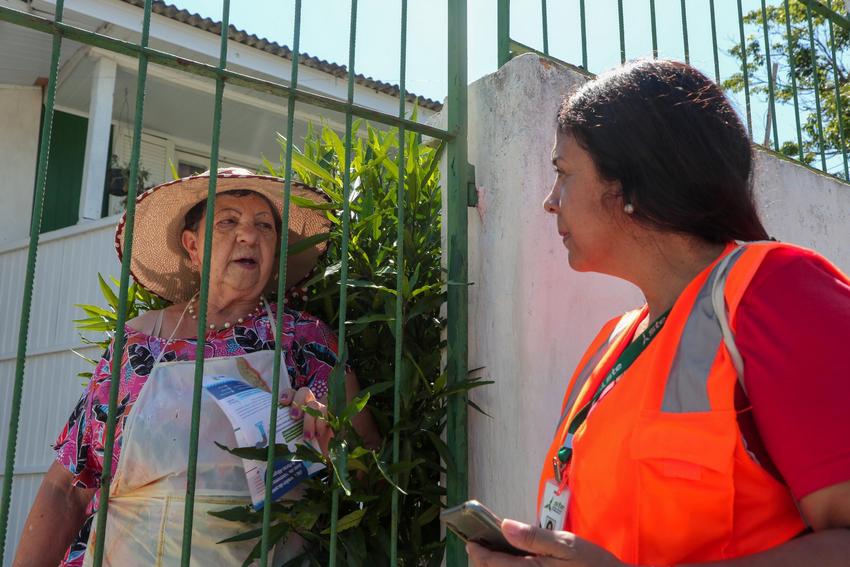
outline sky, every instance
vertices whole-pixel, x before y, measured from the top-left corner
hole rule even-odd
[[[409,91],[441,101],[446,95],[447,19],[447,0],[409,0],[406,86]],[[395,85],[399,83],[401,0],[359,0],[358,5],[354,71]],[[351,0],[302,0],[301,51],[340,64],[348,64],[350,12]],[[292,45],[295,0],[231,0],[231,25],[288,46]],[[620,53],[617,0],[586,0],[588,69],[597,73],[620,63]],[[496,0],[468,0],[468,75],[470,82],[496,70]],[[579,0],[547,0],[549,51],[553,56],[573,64],[582,64],[580,35]],[[686,0],[690,62],[714,78],[714,61],[708,0]],[[623,0],[627,59],[651,56],[650,0]],[[684,59],[681,0],[655,0],[660,57]],[[739,40],[737,0],[715,0],[721,81],[737,71],[739,63],[727,53]],[[511,38],[542,50],[542,0],[512,0],[511,5]],[[171,0],[176,6],[221,21],[221,0]],[[764,138],[767,104],[752,100],[754,140],[760,141]],[[780,140],[796,138],[792,107],[778,109]],[[741,117],[745,115],[744,95],[731,95]],[[743,12],[760,9],[760,0],[743,0]],[[761,27],[748,26],[744,32],[762,37]],[[778,4],[781,0],[769,0],[767,4]]]

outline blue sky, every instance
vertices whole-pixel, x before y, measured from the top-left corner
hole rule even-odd
[[[446,0],[409,0],[407,90],[438,100],[444,99],[446,91]],[[399,77],[400,0],[359,0],[358,7],[355,71],[397,85]],[[348,64],[350,0],[303,0],[301,48],[303,52],[341,64]],[[231,24],[252,33],[291,46],[293,35],[294,0],[231,0]],[[620,62],[617,0],[586,0],[588,40],[588,68],[597,73]],[[496,70],[496,0],[468,0],[469,81]],[[575,64],[581,64],[579,0],[548,0],[549,43],[551,55]],[[714,65],[708,0],[686,0],[691,62],[713,77]],[[623,0],[627,59],[651,55],[650,0]],[[684,59],[680,0],[655,0],[660,57]],[[736,61],[727,55],[728,49],[738,41],[737,1],[733,0],[715,0],[721,79],[736,72]],[[513,0],[511,8],[511,35],[515,39],[542,50],[541,0]],[[221,0],[172,0],[180,7],[220,21],[221,17]],[[753,126],[757,142],[764,137],[766,105],[753,100]],[[793,114],[787,109],[779,109],[781,140],[794,137]],[[744,12],[760,8],[760,0],[743,0]],[[733,97],[740,112],[744,115],[743,95]],[[748,27],[746,32],[761,35],[761,28]]]
[[[407,84],[411,90],[432,98],[443,98],[446,90],[446,0],[409,0]],[[356,60],[356,71],[397,84],[399,77],[400,0],[359,0],[358,5]],[[350,0],[304,0],[302,10],[302,51],[344,65],[348,60]],[[292,45],[294,0],[231,0],[231,23],[247,31],[287,45]],[[619,63],[617,0],[586,0],[589,62],[589,69],[598,72]],[[473,80],[496,69],[496,0],[468,0],[469,78]],[[581,63],[579,15],[579,0],[548,0],[550,53],[571,63]],[[692,61],[713,73],[713,67],[708,0],[687,0],[688,33]],[[651,55],[649,0],[623,0],[626,25],[626,50],[628,58]],[[660,56],[684,59],[680,0],[656,0]],[[513,0],[511,8],[512,38],[542,50],[541,0]],[[738,40],[736,0],[716,0],[719,44],[726,48]],[[178,6],[217,20],[221,19],[221,0],[173,0]],[[722,73],[732,73],[735,62],[721,54]],[[744,0],[744,12],[760,7],[759,0]]]

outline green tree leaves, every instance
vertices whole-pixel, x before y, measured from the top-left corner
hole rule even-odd
[[[779,67],[774,86],[776,103],[792,103],[795,94],[794,83],[801,116],[802,148],[798,142],[796,132],[788,139],[779,141],[781,153],[811,164],[820,153],[818,121],[822,124],[825,157],[829,160],[841,156],[842,146],[840,126],[843,127],[845,145],[850,134],[850,76],[848,72],[848,54],[850,50],[850,30],[833,23],[835,58],[832,53],[828,20],[816,10],[811,13],[815,41],[810,41],[806,5],[801,0],[790,0],[787,19],[783,1],[766,7],[764,19],[760,9],[749,12],[744,18],[745,23],[756,27],[746,40],[747,71],[752,93],[767,97],[768,87],[762,23],[767,20],[772,63],[778,63]],[[736,92],[743,91],[743,69],[723,82],[723,87]],[[834,11],[843,14],[845,10],[844,0],[819,0]],[[833,159],[829,163],[830,173],[844,177],[843,160]],[[728,52],[739,61],[743,61],[741,45],[735,45]],[[817,94],[820,100],[820,114],[816,113],[815,94],[815,77],[818,84]],[[836,81],[839,95],[836,100]]]

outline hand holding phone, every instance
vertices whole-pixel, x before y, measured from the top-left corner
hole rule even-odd
[[[530,554],[513,546],[506,539],[501,531],[501,519],[481,503],[475,500],[470,500],[462,504],[442,511],[440,515],[441,520],[457,535],[466,542],[472,542],[483,546],[493,551],[519,556],[525,556]]]

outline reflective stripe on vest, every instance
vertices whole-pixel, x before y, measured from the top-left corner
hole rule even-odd
[[[667,380],[661,411],[673,413],[702,412],[711,410],[707,387],[708,378],[723,337],[721,328],[712,303],[712,292],[716,285],[722,290],[729,272],[743,253],[744,247],[739,247],[717,264],[700,290],[686,322]]]

